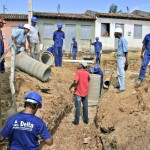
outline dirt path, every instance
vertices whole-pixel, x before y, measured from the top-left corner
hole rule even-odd
[[[53,137],[54,139],[54,144],[50,147],[51,146],[46,146],[41,150],[81,150],[86,149],[86,150],[90,149],[95,150],[99,149],[96,146],[96,140],[93,133],[96,131],[95,125],[94,121],[96,112],[96,106],[92,107],[89,107],[89,122],[88,124],[84,124],[82,120],[82,117],[80,117],[80,124],[78,125],[71,124],[74,118],[74,110],[76,109],[73,109],[71,113],[65,116],[65,117],[61,122],[56,132]]]

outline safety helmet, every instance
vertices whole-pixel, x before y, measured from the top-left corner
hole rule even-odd
[[[19,25],[18,23],[18,27],[21,29],[24,29],[24,24],[20,23]]]
[[[63,24],[62,26],[62,23],[58,23],[57,26],[58,28],[62,28]]]
[[[25,28],[30,30],[30,25],[29,24],[25,24],[24,27]]]
[[[75,40],[75,37],[72,37],[72,40]]]
[[[99,40],[99,38],[97,37],[94,39]]]
[[[2,19],[0,19],[0,23],[5,24],[6,24],[4,20]]]
[[[31,22],[37,23],[38,21],[39,20],[35,17],[32,17],[31,20]]]
[[[96,65],[94,67],[94,73],[97,73],[99,71],[99,67],[100,66]]]
[[[38,108],[42,108],[42,99],[41,95],[36,92],[32,91],[26,94],[28,95],[25,95],[25,102],[29,102],[33,103],[37,102],[38,104]]]
[[[89,73],[93,73],[93,68],[89,68],[88,71]]]
[[[122,28],[118,27],[115,29],[115,33],[123,33],[123,32]]]
[[[80,62],[80,63],[83,67],[87,67],[88,66],[86,62]]]

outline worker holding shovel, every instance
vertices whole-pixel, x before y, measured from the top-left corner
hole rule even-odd
[[[71,44],[72,46],[72,59],[75,60],[76,60],[76,55],[78,50],[77,45],[77,43],[74,36],[72,39],[73,43]]]

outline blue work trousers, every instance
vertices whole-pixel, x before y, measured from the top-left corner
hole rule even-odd
[[[96,59],[96,63],[99,63],[100,65],[100,52],[95,52]]]
[[[80,115],[81,102],[82,102],[83,108],[83,120],[84,122],[88,122],[88,97],[86,96],[87,97],[83,97],[76,95],[75,96],[75,106],[76,110],[75,113],[75,117],[74,122],[79,123]]]
[[[119,88],[120,86],[119,90],[125,90],[125,72],[124,68],[125,66],[126,58],[122,56],[118,56],[117,59],[117,70],[118,76]]]
[[[77,52],[76,51],[72,51],[72,59],[75,60],[76,60],[76,54]]]
[[[61,67],[62,65],[62,59],[63,55],[62,51],[62,47],[56,47],[54,48],[55,60],[55,66]]]
[[[0,73],[4,73],[5,71],[5,66],[4,62],[5,64],[5,60],[4,58],[0,64]],[[0,57],[4,54],[2,52]]]
[[[150,53],[147,53],[147,51],[145,51],[144,56],[143,58],[141,67],[139,77],[140,80],[143,80],[145,76],[147,67],[149,62],[150,62]]]

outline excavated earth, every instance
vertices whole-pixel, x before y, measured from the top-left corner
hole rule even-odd
[[[21,72],[16,72],[15,78],[17,110],[19,111],[23,110],[24,94],[29,91],[33,90],[38,92],[42,95],[43,99],[43,108],[37,111],[37,115],[43,119],[46,123],[49,130],[52,133],[54,140],[53,146],[49,146],[45,145],[39,149],[46,150],[150,150],[150,123],[149,119],[150,115],[149,89],[150,91],[149,82],[149,77],[147,72],[146,77],[141,86],[135,88],[135,81],[137,78],[140,68],[141,61],[139,58],[139,53],[129,53],[129,68],[126,74],[126,91],[118,94],[116,89],[114,88],[117,84],[116,63],[113,54],[106,54],[102,55],[102,66],[101,66],[104,71],[105,79],[110,79],[110,86],[108,90],[104,89],[101,96],[97,106],[89,106],[89,124],[84,124],[82,120],[82,112],[81,115],[80,124],[77,126],[73,125],[72,123],[74,116],[74,111],[73,96],[68,89],[73,80],[74,75],[78,64],[72,63],[64,63],[62,68],[51,67],[52,72],[50,77],[47,82],[43,83],[25,73]],[[48,93],[43,93],[40,88],[41,87],[50,89]],[[7,101],[9,105],[3,104],[3,111],[10,105]]]

